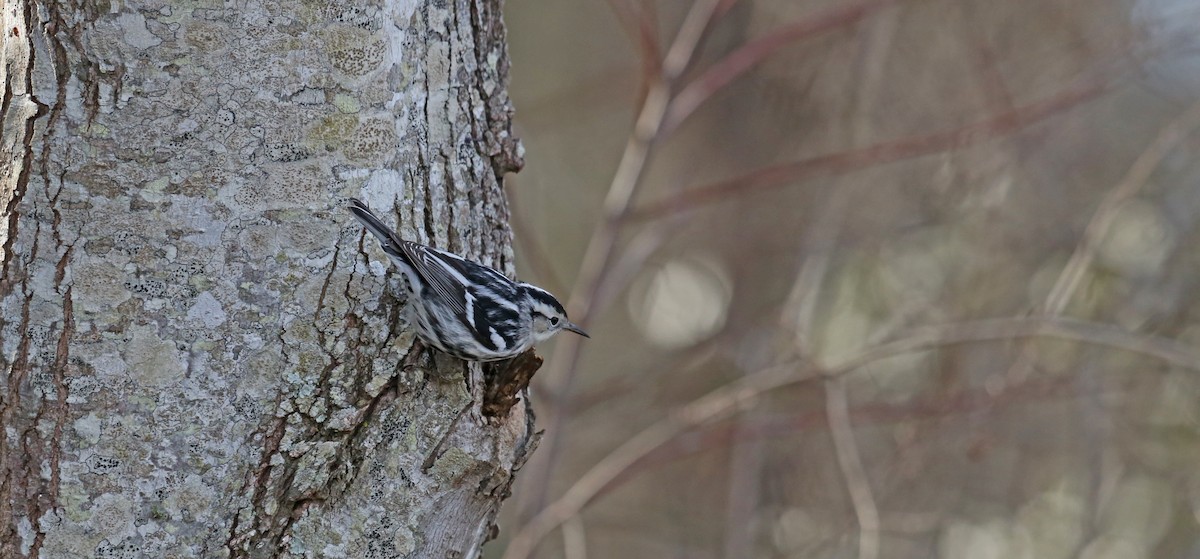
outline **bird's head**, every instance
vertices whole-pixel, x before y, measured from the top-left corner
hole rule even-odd
[[[527,294],[532,318],[532,334],[535,340],[539,342],[547,339],[562,330],[570,331],[586,337],[590,337],[581,327],[569,321],[565,309],[553,295],[542,289],[529,284],[521,284]]]

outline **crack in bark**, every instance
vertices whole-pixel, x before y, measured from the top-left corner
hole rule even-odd
[[[19,326],[21,337],[13,363],[9,367],[7,382],[8,393],[6,398],[0,402],[0,425],[4,426],[0,431],[0,471],[4,474],[0,480],[0,493],[4,498],[0,500],[0,517],[7,520],[0,542],[0,549],[4,556],[17,557],[18,552],[16,548],[19,537],[17,504],[30,504],[32,495],[29,489],[29,478],[35,476],[30,465],[35,461],[26,442],[27,428],[22,430],[20,436],[11,444],[20,445],[21,454],[14,458],[11,454],[7,432],[7,426],[15,426],[14,417],[20,405],[22,387],[31,369],[29,362],[32,339],[30,332],[30,314],[32,299],[29,287],[28,267],[37,254],[40,225],[36,225],[29,258],[21,267],[21,292],[23,301]],[[25,516],[31,516],[27,510],[19,510]]]
[[[245,508],[238,510],[231,522],[230,532],[225,545],[230,558],[246,557],[246,544],[257,530],[261,515],[257,513],[262,510],[272,467],[271,462],[272,456],[277,453],[286,430],[286,416],[275,415],[268,427],[261,432],[264,440],[258,468],[251,472],[243,486],[243,490],[253,489],[250,501],[250,510],[252,523],[249,530],[242,534],[237,533],[241,515]],[[284,397],[281,389],[276,398],[275,409],[279,409]]]
[[[115,107],[120,96],[125,70],[124,64],[119,61],[108,61],[114,68],[107,76],[102,72],[99,62],[87,56],[89,49],[84,43],[82,29],[93,25],[100,16],[100,6],[94,2],[87,1],[65,4],[57,0],[37,0],[44,9],[49,18],[45,25],[45,34],[62,54],[61,60],[56,52],[55,68],[56,74],[65,73],[68,78],[72,75],[70,63],[62,40],[57,37],[61,32],[79,56],[78,65],[83,70],[83,74],[79,76],[82,104],[87,111],[85,123],[90,125],[98,114],[100,105],[100,86],[103,81],[112,87],[112,102]],[[65,80],[59,88],[65,90]],[[77,21],[74,25],[66,22]]]
[[[6,429],[0,429],[0,470],[4,474],[0,484],[0,517],[7,519],[0,542],[0,554],[38,556],[47,536],[40,519],[58,506],[61,481],[62,441],[68,413],[68,391],[67,372],[71,359],[70,345],[75,333],[73,287],[66,278],[74,247],[63,240],[63,218],[58,202],[64,186],[61,173],[57,190],[51,194],[50,163],[56,126],[65,109],[71,66],[63,38],[70,40],[87,68],[80,29],[96,19],[86,5],[75,6],[91,15],[74,26],[67,26],[58,3],[52,2],[23,2],[20,22],[25,29],[23,42],[11,41],[12,48],[23,48],[23,99],[35,109],[26,118],[19,141],[21,167],[3,201],[7,230],[0,267],[0,297],[9,297],[19,282],[22,301],[18,330],[21,336],[14,362],[7,364],[7,396],[0,404],[0,421],[6,427],[20,427],[18,439],[10,441]],[[62,323],[47,331],[47,341],[56,327],[58,331],[50,363],[33,363],[34,336],[30,310],[34,294],[29,283],[40,254],[42,227],[36,218],[29,236],[30,248],[19,266],[14,265],[22,215],[17,207],[26,199],[33,172],[35,131],[39,120],[48,115],[41,135],[40,174],[52,217],[51,234],[60,255],[54,266],[54,290],[62,299]],[[33,32],[35,4],[43,8],[42,33],[55,77],[56,92],[54,103],[48,107],[33,93],[33,70],[37,63]],[[39,389],[33,383],[34,367],[46,367],[53,391],[31,399]],[[5,85],[0,120],[16,116],[13,103],[17,94],[10,80]],[[22,554],[19,522],[24,517],[34,534]],[[46,420],[53,420],[48,440],[41,433],[39,426]],[[49,472],[44,481],[39,471],[44,462]],[[14,27],[14,38],[23,35]],[[0,329],[8,323],[0,318]],[[99,84],[91,80],[96,92]]]
[[[350,429],[336,429],[327,424],[332,412],[329,394],[333,370],[345,364],[344,355],[357,355],[361,340],[347,334],[361,322],[350,310],[343,314],[342,321],[347,327],[334,334],[346,338],[347,349],[337,354],[328,349],[329,335],[319,323],[337,267],[341,248],[337,247],[328,273],[323,280],[317,307],[311,318],[323,353],[328,359],[317,382],[317,401],[323,402],[326,410],[322,421],[300,409],[278,417],[287,396],[281,392],[275,406],[276,415],[257,470],[247,483],[255,489],[250,506],[244,508],[233,518],[226,545],[231,557],[250,557],[254,549],[270,549],[281,553],[290,537],[294,524],[309,507],[333,499],[356,478],[365,456],[352,450],[361,446],[365,427],[373,423],[383,407],[401,394],[398,375],[393,375],[389,380],[352,419]],[[331,458],[305,467],[322,472],[326,476],[319,486],[298,490],[294,482],[307,452],[294,456],[278,452],[285,437],[291,440],[313,443],[336,442],[338,446]],[[423,350],[418,341],[410,350],[401,366],[402,371],[414,367]],[[254,521],[248,529],[240,531],[240,515],[249,511]],[[302,422],[296,432],[288,433],[289,417],[299,418]],[[350,302],[350,277],[341,291]],[[265,505],[270,498],[275,502],[274,513],[268,513]],[[282,459],[282,464],[271,464],[277,454]],[[366,387],[358,382],[356,389],[362,393]],[[280,343],[283,348],[286,344],[281,332]],[[358,250],[362,252],[362,240]]]
[[[512,131],[512,117],[514,109],[507,93],[509,64],[506,48],[506,30],[502,18],[485,11],[491,9],[502,11],[502,3],[493,3],[473,0],[470,4],[471,14],[471,26],[475,33],[474,43],[477,71],[473,84],[486,108],[485,119],[486,130],[475,137],[484,141],[490,149],[483,153],[489,159],[496,179],[502,183],[503,175],[510,172],[515,173],[523,169],[524,163],[519,140]],[[489,52],[498,52],[495,69],[488,66]],[[490,78],[496,82],[493,93],[489,94],[484,86]]]
[[[24,132],[20,140],[21,146],[21,168],[11,191],[1,193],[7,197],[4,201],[4,216],[7,221],[7,234],[2,249],[2,262],[0,262],[0,297],[6,297],[11,291],[9,268],[11,261],[15,255],[12,250],[18,237],[18,227],[20,216],[17,206],[24,198],[31,174],[33,159],[33,140],[36,121],[46,113],[46,106],[33,94],[32,81],[32,74],[35,63],[36,50],[33,46],[33,39],[29,30],[32,26],[33,18],[33,10],[29,4],[25,2],[22,17],[25,39],[21,43],[27,55],[22,73],[25,91],[22,95],[35,105],[35,113],[27,118],[23,128]],[[5,80],[3,97],[0,103],[0,129],[5,129],[9,113],[13,111],[14,89],[12,80]],[[3,167],[11,172],[11,165]]]
[[[329,361],[323,368],[320,376],[316,384],[318,390],[317,399],[323,401],[328,416],[331,406],[329,391],[329,384],[333,370],[342,363],[340,356],[335,354],[333,350],[328,347],[327,333],[320,323],[320,314],[325,305],[328,289],[331,284],[338,266],[338,257],[341,253],[340,244],[334,246],[334,252],[328,272],[322,283],[318,299],[313,316],[313,323],[321,350],[327,357]],[[347,317],[345,313],[342,318],[344,324]],[[346,330],[342,329],[343,335]]]
[[[316,466],[330,473],[322,485],[297,494],[293,492],[295,478],[303,456],[292,457],[278,451],[287,430],[287,416],[277,417],[272,426],[252,482],[254,492],[249,509],[253,519],[252,526],[238,535],[241,512],[231,521],[230,533],[225,545],[231,557],[251,557],[251,550],[267,547],[277,554],[284,550],[295,522],[300,519],[308,508],[336,497],[342,489],[352,483],[361,468],[364,455],[352,451],[362,446],[366,427],[374,423],[386,405],[402,394],[399,383],[399,375],[394,375],[353,420],[353,426],[347,431],[335,430],[318,423],[307,427],[310,432],[299,438],[306,441],[327,441],[340,439],[338,448],[332,459]],[[415,349],[407,355],[401,369],[412,369],[422,352]],[[268,498],[276,499],[276,510],[272,515],[267,512],[265,505]],[[278,453],[284,463],[272,466],[271,460]],[[275,408],[283,406],[282,392]],[[273,471],[285,472],[273,480]],[[337,476],[339,472],[345,473],[344,477]]]
[[[45,537],[39,521],[44,512],[57,506],[60,480],[60,452],[62,428],[66,413],[66,390],[63,373],[68,355],[65,345],[75,331],[70,286],[65,293],[61,290],[65,267],[71,253],[69,246],[56,266],[55,289],[63,295],[63,325],[52,368],[57,404],[52,411],[57,412],[48,448],[37,429],[46,411],[46,396],[41,397],[32,413],[21,413],[22,394],[33,369],[30,359],[32,351],[30,276],[39,251],[41,224],[35,220],[29,257],[18,267],[13,265],[21,215],[17,208],[28,190],[33,168],[33,142],[37,121],[47,114],[47,106],[33,94],[32,74],[36,61],[36,50],[33,46],[33,6],[24,2],[20,22],[25,30],[23,41],[9,43],[22,50],[24,67],[16,70],[22,74],[24,91],[20,95],[35,108],[20,128],[23,134],[11,144],[20,147],[20,170],[14,181],[4,180],[13,187],[5,192],[4,208],[7,230],[0,267],[0,297],[10,297],[17,276],[21,287],[22,303],[18,330],[21,336],[14,362],[7,364],[7,396],[0,403],[0,455],[0,497],[0,516],[6,519],[0,543],[0,552],[7,556],[23,555],[18,548],[20,540],[19,517],[25,517],[34,530],[33,540],[29,543],[28,554],[37,557]],[[13,81],[6,81],[0,115],[0,121],[19,116],[12,103],[16,94]],[[48,126],[43,136],[42,174],[48,188],[49,181],[45,161],[50,151],[49,139],[53,131]],[[43,487],[38,469],[44,456],[49,462],[50,474],[49,487]],[[16,427],[21,418],[26,424],[16,441],[8,441],[7,426]],[[63,245],[58,227],[62,220],[55,209],[54,235],[59,247]],[[7,320],[0,318],[0,330],[7,326]],[[65,95],[60,79],[59,100]],[[21,37],[18,27],[14,25],[14,36]]]
[[[497,497],[495,506],[490,509],[485,517],[485,521],[489,527],[488,533],[485,537],[484,543],[496,539],[499,535],[499,529],[496,523],[500,510],[500,504],[507,500],[512,494],[512,487],[517,477],[517,473],[523,468],[538,446],[544,431],[536,431],[536,417],[530,400],[526,396],[523,400],[526,415],[525,432],[524,437],[515,445],[513,463],[510,474],[505,482],[493,490]]]
[[[65,378],[70,356],[70,344],[75,332],[72,284],[65,284],[67,271],[74,251],[74,243],[65,243],[62,230],[63,217],[58,203],[64,187],[64,171],[58,175],[58,188],[53,194],[49,193],[51,181],[49,167],[54,124],[62,113],[66,100],[66,81],[69,77],[56,69],[57,91],[55,104],[51,107],[42,139],[41,172],[45,194],[49,200],[52,216],[51,233],[55,241],[55,251],[62,250],[62,254],[55,266],[54,291],[61,294],[63,309],[63,322],[55,348],[55,356],[51,371],[55,392],[55,420],[49,447],[50,482],[48,489],[47,510],[57,508],[61,482],[62,436],[68,413],[67,397],[69,388]],[[39,521],[35,518],[36,534],[29,556],[37,557],[46,535]]]

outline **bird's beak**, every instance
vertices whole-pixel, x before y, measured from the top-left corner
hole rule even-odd
[[[576,333],[586,338],[590,338],[590,336],[579,326],[571,322],[567,322],[563,329]]]

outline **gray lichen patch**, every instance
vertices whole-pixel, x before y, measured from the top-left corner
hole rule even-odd
[[[356,115],[339,113],[326,116],[315,122],[309,130],[307,137],[314,147],[325,150],[331,150],[340,149],[353,135],[359,126],[359,119]]]
[[[99,313],[113,309],[131,297],[131,293],[123,284],[125,274],[111,263],[100,260],[96,260],[81,265],[76,268],[75,293],[80,310],[93,313]]]
[[[184,35],[187,44],[199,51],[205,53],[218,53],[228,45],[226,28],[214,22],[199,20],[189,22]]]
[[[482,460],[457,447],[451,447],[439,456],[428,473],[440,486],[453,486],[459,484],[473,475],[478,475],[481,471],[490,468],[491,461]]]
[[[346,141],[343,150],[347,158],[355,161],[370,162],[383,159],[393,154],[398,146],[399,140],[396,135],[395,124],[392,120],[388,119],[377,118],[366,121],[356,128]]]
[[[185,363],[174,343],[160,338],[152,326],[135,326],[130,331],[130,338],[125,351],[125,359],[129,366],[129,371],[134,381],[140,384],[159,387],[175,385],[181,380],[185,371]]]
[[[367,29],[344,25],[332,25],[323,30],[322,37],[325,51],[332,66],[348,76],[359,77],[375,70],[383,63],[386,50],[386,43],[384,39]]]
[[[208,290],[199,294],[186,315],[189,320],[198,322],[206,328],[211,329],[217,328],[227,320],[227,315],[224,311],[219,301]]]

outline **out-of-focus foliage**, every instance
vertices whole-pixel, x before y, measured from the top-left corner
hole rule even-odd
[[[903,0],[885,1],[745,0],[717,2],[685,72],[659,80],[672,43],[705,2],[509,0],[507,8],[517,120],[527,151],[527,169],[508,179],[523,275],[571,299],[594,337],[580,346],[547,346],[548,363],[535,379],[534,398],[546,439],[520,478],[495,554],[514,536],[540,542],[536,557],[865,558],[1185,558],[1200,555],[1200,168],[1200,7],[1182,0]],[[629,141],[638,119],[658,123],[646,144]],[[646,165],[631,177],[619,175],[640,152]],[[665,90],[665,118],[646,111]],[[633,192],[628,210],[614,204],[625,187]]]

